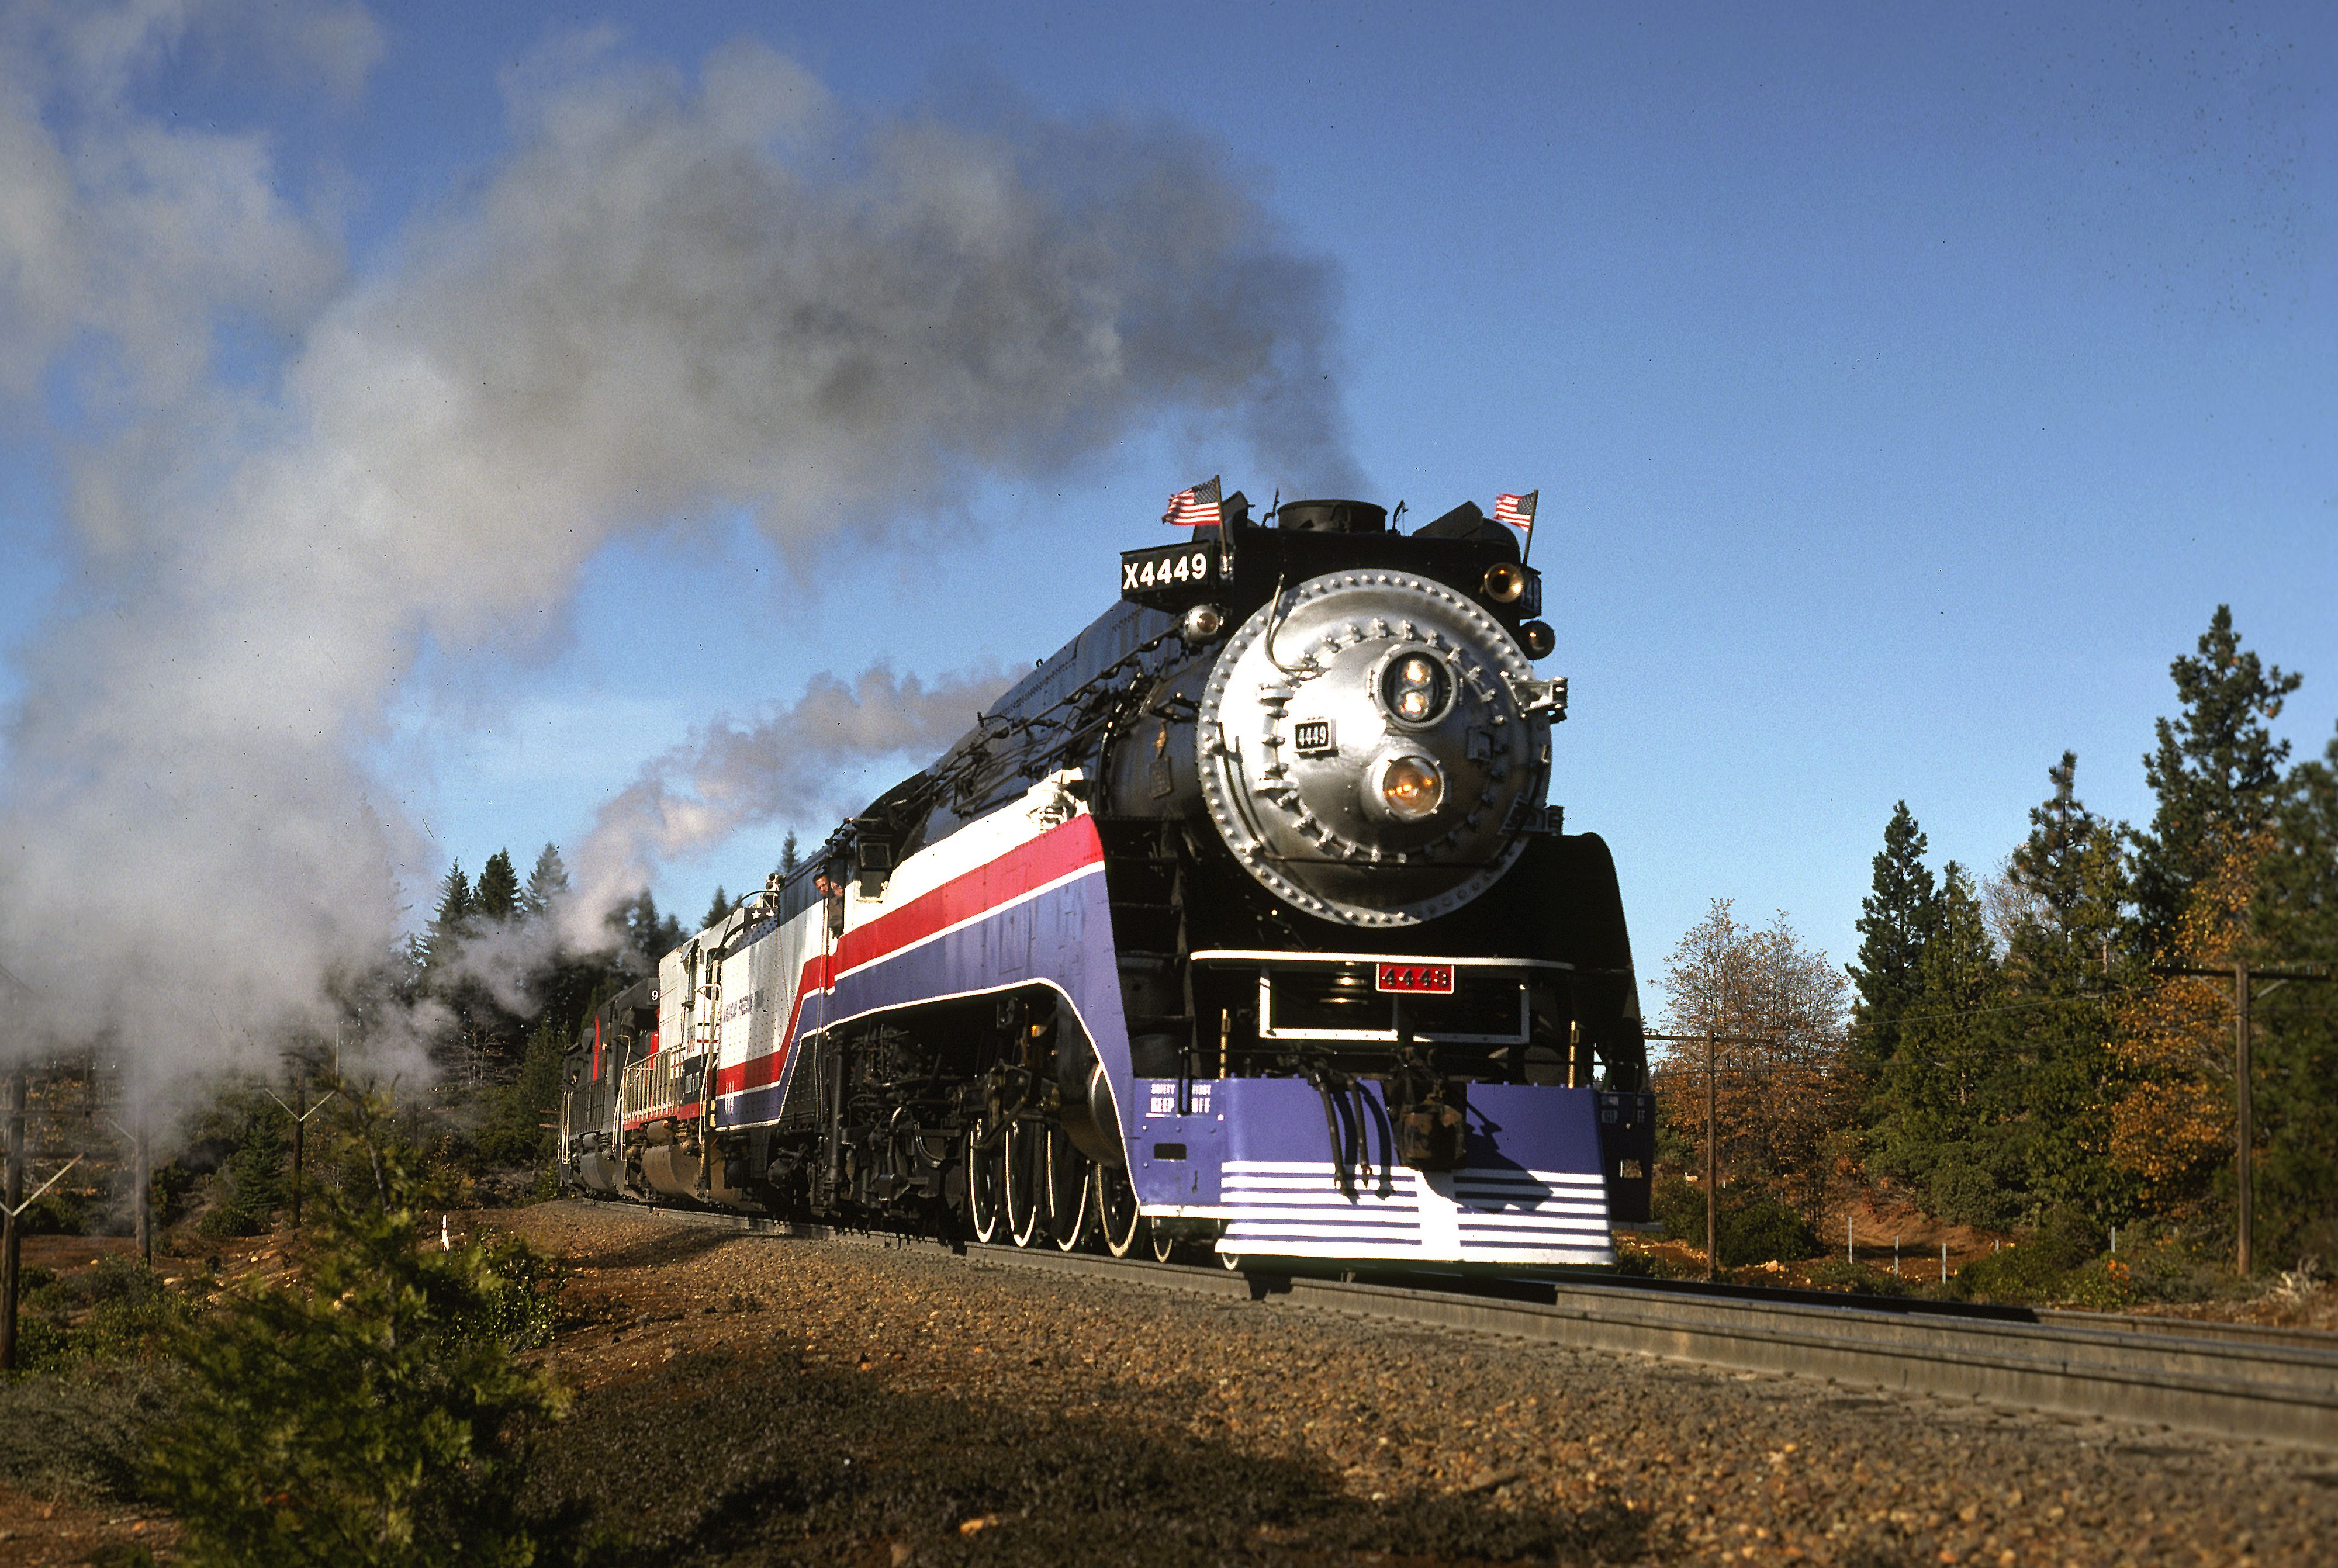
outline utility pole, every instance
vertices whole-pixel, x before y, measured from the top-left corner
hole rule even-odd
[[[144,1109],[136,1112],[133,1125],[124,1126],[120,1121],[108,1117],[109,1124],[132,1144],[133,1192],[133,1197],[134,1239],[142,1261],[151,1270],[152,1264],[153,1229],[152,1224],[151,1139]]]
[[[2253,1273],[2254,1177],[2253,1062],[2251,1049],[2251,984],[2246,961],[2236,961],[2232,974],[2235,1004],[2236,1112],[2235,1169],[2236,1181],[2236,1272],[2245,1280]]]
[[[2236,1271],[2243,1279],[2253,1273],[2254,1181],[2254,1142],[2252,1013],[2254,980],[2269,980],[2268,992],[2285,982],[2329,983],[2338,978],[2328,967],[2252,970],[2245,959],[2225,966],[2152,965],[2152,974],[2231,979],[2235,1018],[2236,1235]]]
[[[289,1105],[271,1090],[262,1089],[291,1119],[293,1130],[292,1174],[290,1207],[292,1226],[297,1231],[301,1222],[305,1135],[305,1122],[313,1115],[323,1109],[339,1091],[330,1091],[313,1106],[308,1105],[305,1097],[306,1080],[301,1063],[295,1057],[292,1082],[294,1102]]]
[[[1707,1232],[1707,1280],[1717,1279],[1718,1237],[1717,1176],[1717,1097],[1716,1067],[1717,1042],[1710,1033],[1706,1040],[1704,1084],[1704,1179]]]
[[[135,1239],[142,1261],[151,1270],[153,1258],[153,1237],[152,1191],[152,1166],[151,1136],[142,1114],[134,1136],[134,1177],[136,1184],[134,1199]]]
[[[15,1371],[21,1247],[20,1212],[23,1209],[26,1137],[27,1068],[20,1060],[9,1076],[7,1096],[7,1146],[5,1181],[5,1216],[0,1216],[0,1373]]]
[[[1724,1044],[1755,1044],[1772,1042],[1773,1036],[1721,1036],[1715,1030],[1701,1034],[1644,1034],[1643,1041],[1701,1044],[1704,1048],[1704,1183],[1707,1222],[1706,1252],[1708,1281],[1718,1278],[1717,1048]]]

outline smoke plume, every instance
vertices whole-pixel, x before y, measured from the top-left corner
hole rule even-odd
[[[970,727],[984,704],[1008,684],[1004,673],[994,670],[925,682],[877,666],[848,683],[829,672],[814,677],[801,701],[747,723],[716,723],[648,764],[632,785],[603,806],[582,853],[578,896],[567,910],[570,941],[582,945],[594,939],[587,921],[648,880],[658,864],[720,843],[741,828],[779,819],[840,815],[861,803],[836,795],[837,785],[862,762],[892,755],[928,760]]]
[[[149,73],[207,38],[250,71],[280,61],[289,81],[354,93],[383,46],[378,28],[353,6],[21,6],[0,15],[0,399],[59,456],[75,560],[56,613],[22,652],[0,781],[0,959],[33,987],[48,1039],[115,1038],[165,1075],[221,1064],[270,1028],[319,1018],[333,981],[377,961],[396,938],[395,877],[432,857],[362,760],[422,648],[480,648],[567,603],[584,562],[627,531],[742,511],[793,554],[846,523],[870,533],[909,513],[949,522],[971,480],[1054,475],[1170,418],[1227,430],[1282,475],[1339,484],[1351,475],[1325,375],[1333,290],[1326,267],[1292,251],[1213,144],[1177,132],[1006,113],[985,122],[859,113],[793,62],[752,43],[719,49],[693,74],[617,55],[590,38],[507,76],[509,152],[352,276],[328,217],[292,197],[267,135],[197,130],[132,108]],[[955,734],[984,681],[920,683],[878,671],[850,684],[829,678],[769,723],[712,730],[604,812],[588,869],[606,892],[660,853],[703,844],[854,758]]]

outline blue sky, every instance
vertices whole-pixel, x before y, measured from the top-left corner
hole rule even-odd
[[[503,78],[582,30],[613,28],[606,49],[693,73],[711,48],[757,36],[869,113],[1099,115],[1210,137],[1294,248],[1331,260],[1340,284],[1336,383],[1371,498],[1425,517],[1499,490],[1541,489],[1536,560],[1573,696],[1552,797],[1614,847],[1644,971],[1719,897],[1757,919],[1783,908],[1809,939],[1845,959],[1884,819],[1906,798],[1942,858],[1993,869],[2066,746],[2097,810],[2147,817],[2139,757],[2172,697],[2166,669],[2228,602],[2250,645],[2308,678],[2280,725],[2306,755],[2338,725],[2338,328],[2332,227],[2338,33],[2316,6],[1977,8],[995,5],[506,7],[415,4],[378,9],[386,48],[360,99],[341,104],[192,45],[139,80],[140,103],[179,122],[270,132],[279,190],[302,212],[335,211],[359,279],[400,266],[421,224],[463,211],[510,150]],[[585,564],[575,595],[487,645],[433,647],[404,684],[367,766],[427,835],[431,865],[577,838],[600,801],[710,717],[794,699],[812,674],[884,661],[928,676],[1048,653],[1106,603],[1117,550],[1156,541],[1161,497],[1212,472],[1261,497],[1284,479],[1173,421],[1041,485],[968,472],[960,513],[871,517],[784,558],[741,518],[695,518],[608,544]],[[74,547],[57,516],[59,426],[19,417],[0,495],[0,640],[26,646],[71,579]],[[776,854],[781,822],[665,869],[659,899],[694,916],[716,882],[752,886]]]

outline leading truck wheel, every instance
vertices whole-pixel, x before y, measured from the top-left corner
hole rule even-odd
[[[1003,1223],[1002,1147],[981,1148],[994,1131],[987,1122],[978,1122],[968,1135],[967,1145],[967,1198],[969,1224],[977,1241],[987,1244],[997,1239],[1006,1228]]]
[[[1095,1211],[1107,1251],[1115,1258],[1126,1258],[1136,1250],[1146,1229],[1125,1168],[1101,1165],[1095,1167]]]

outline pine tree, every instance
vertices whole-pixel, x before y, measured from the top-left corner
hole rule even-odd
[[[798,869],[801,862],[797,837],[793,830],[790,830],[783,840],[779,871],[783,877],[791,875]]]
[[[545,1373],[516,1354],[548,1340],[557,1282],[550,1260],[516,1241],[440,1250],[425,1219],[421,1186],[408,1175],[415,1152],[369,1136],[344,1140],[344,1160],[372,1172],[371,1204],[324,1190],[325,1223],[289,1281],[243,1280],[181,1335],[172,1406],[157,1430],[144,1485],[182,1525],[176,1560],[203,1567],[329,1563],[403,1568],[457,1562],[508,1565],[580,1559],[577,1519],[537,1514],[526,1500],[530,1445],[565,1406]],[[386,1101],[368,1095],[361,1134],[390,1120]]]
[[[1904,800],[1901,800],[1884,831],[1884,849],[1873,858],[1872,893],[1862,900],[1862,915],[1855,926],[1862,936],[1857,962],[1847,969],[1859,992],[1852,1032],[1852,1070],[1869,1094],[1874,1091],[1900,1045],[1900,1020],[1922,987],[1919,969],[1926,945],[1939,919],[1939,891],[1931,870],[1922,863],[1928,840]]]
[[[703,930],[718,924],[728,916],[735,906],[729,901],[724,888],[718,885],[707,912],[702,920],[699,929]]]
[[[548,910],[554,902],[568,891],[570,885],[565,864],[555,845],[548,841],[540,853],[529,876],[521,901],[524,913],[530,916],[541,916]]]
[[[472,887],[458,860],[453,863],[441,884],[441,894],[427,943],[426,969],[434,970],[449,964],[468,931],[476,908]]]
[[[547,1018],[539,1023],[529,1037],[516,1079],[492,1094],[475,1142],[485,1159],[508,1165],[539,1163],[550,1155],[555,1139],[545,1123],[558,1112],[561,1073],[569,1042],[566,1030]]]
[[[2116,1223],[2132,1210],[2133,1187],[2109,1161],[2110,1107],[2120,1092],[2121,1064],[2111,1043],[2116,1025],[2113,996],[2143,978],[2127,908],[2131,891],[2122,828],[2091,813],[2075,794],[2076,755],[2068,751],[2048,773],[2053,794],[2030,812],[2031,834],[2010,858],[2008,877],[2028,895],[2022,916],[2007,934],[2006,974],[2010,995],[2040,1004],[2007,1013],[2004,1034],[2021,1068],[2020,1103],[2028,1122],[2023,1146],[2029,1197],[2034,1206],[2068,1205],[2099,1224]]]
[[[2261,1130],[2255,1240],[2268,1262],[2284,1266],[2301,1257],[2338,1258],[2338,1014],[2331,985],[2294,985],[2261,991],[2255,1011],[2258,1046],[2257,1114]],[[2338,738],[2333,738],[2322,758],[2294,769],[2274,821],[2273,846],[2259,871],[2254,917],[2264,952],[2290,964],[2338,965]]]
[[[521,891],[515,866],[506,849],[500,849],[486,862],[473,895],[473,907],[482,918],[507,924],[521,913]]]
[[[643,957],[653,964],[681,943],[684,935],[676,917],[660,914],[651,890],[643,889],[635,898],[619,907],[612,918],[623,926],[627,943]]]
[[[2002,978],[1979,901],[1964,868],[1952,861],[1943,871],[1935,920],[1916,970],[1920,986],[1899,1020],[1899,1044],[1883,1074],[1884,1117],[1879,1126],[1881,1168],[1922,1182],[1933,1210],[1959,1223],[2002,1223],[2019,1203],[2018,1152],[2008,1147],[2007,1131],[2019,1115],[2019,1082],[1997,1037]]]
[[[2265,828],[2277,806],[2290,747],[2273,738],[2267,723],[2281,713],[2284,697],[2301,684],[2302,677],[2263,665],[2256,652],[2243,651],[2228,605],[2218,606],[2193,656],[2176,658],[2170,667],[2182,710],[2176,719],[2156,721],[2156,748],[2144,758],[2146,779],[2158,799],[2150,831],[2137,838],[2136,897],[2146,941],[2161,948],[2175,936],[2190,891]]]

